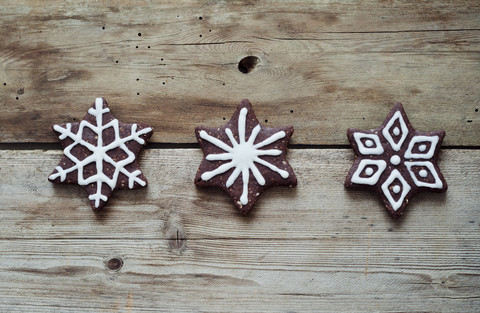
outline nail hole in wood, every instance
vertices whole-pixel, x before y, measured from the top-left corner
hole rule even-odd
[[[135,47],[138,49],[138,46]]]
[[[137,95],[140,95],[140,93],[137,93]]]
[[[16,100],[19,100],[19,97],[16,97]]]
[[[201,15],[199,18],[199,20],[202,20],[203,19]]]
[[[199,36],[200,37],[202,37],[201,33]]]
[[[265,123],[268,123],[268,119],[265,119]]]
[[[118,64],[119,62],[117,59],[116,63]]]
[[[161,58],[161,62],[162,61],[165,59]]]
[[[117,271],[121,269],[123,265],[123,261],[122,259],[118,257],[116,257],[109,259],[106,263],[106,265],[108,269],[113,271]]]
[[[260,61],[260,59],[258,57],[254,56],[249,56],[244,58],[239,62],[238,67],[239,71],[245,74],[247,74],[253,71],[257,66],[257,65]]]
[[[105,30],[105,26],[102,26],[102,30]]]
[[[290,113],[293,113],[293,110],[290,110]]]
[[[2,84],[5,86],[8,84],[4,83]]]
[[[137,78],[136,81],[139,81],[139,78]]]
[[[479,111],[478,107],[476,110],[475,108],[475,112],[478,112]],[[5,86],[5,83],[4,84]]]
[[[146,47],[149,49],[152,47],[150,46]]]
[[[138,33],[138,36],[141,36],[141,33]]]

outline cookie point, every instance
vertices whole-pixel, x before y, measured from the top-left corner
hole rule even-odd
[[[246,99],[242,99],[241,101],[241,105],[251,105],[250,101],[249,100],[245,98]]]

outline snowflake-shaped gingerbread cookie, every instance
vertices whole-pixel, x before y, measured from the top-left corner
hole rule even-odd
[[[297,184],[296,177],[285,156],[288,142],[293,132],[293,127],[270,128],[260,125],[249,101],[245,99],[241,103],[227,124],[219,128],[196,127],[196,136],[204,154],[203,159],[196,174],[195,185],[200,186],[218,186],[224,189],[231,197],[235,205],[242,214],[246,214],[251,210],[261,193],[266,189],[272,186],[286,185],[291,187]]]
[[[401,216],[412,197],[420,191],[429,190],[439,192],[447,191],[447,184],[436,163],[437,155],[445,135],[445,131],[423,132],[416,131],[410,123],[404,111],[402,104],[396,103],[384,122],[379,128],[371,130],[348,129],[347,135],[355,153],[355,161],[346,178],[345,186],[350,188],[367,189],[374,190],[381,198],[392,217],[397,218]]]
[[[97,98],[93,106],[81,122],[63,124],[53,126],[54,131],[58,134],[64,148],[63,156],[59,164],[48,178],[51,182],[60,183],[77,184],[81,186],[87,191],[92,208],[97,211],[104,206],[115,189],[132,189],[145,186],[148,182],[138,167],[137,157],[143,146],[153,133],[153,128],[142,124],[125,124],[117,120],[110,112],[107,102],[102,98]]]

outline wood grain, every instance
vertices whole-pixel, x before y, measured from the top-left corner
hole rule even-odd
[[[0,310],[11,312],[47,312],[58,310],[65,312],[223,312],[261,311],[266,312],[337,312],[358,311],[379,312],[476,312],[480,306],[480,228],[478,200],[480,195],[480,156],[476,150],[447,150],[441,153],[440,166],[449,184],[447,194],[425,193],[416,196],[401,220],[392,220],[373,193],[345,190],[341,184],[354,156],[349,149],[293,149],[288,156],[300,183],[295,189],[279,188],[269,189],[261,198],[251,216],[243,217],[236,212],[227,195],[220,190],[195,188],[192,181],[201,152],[196,149],[149,149],[142,154],[141,167],[149,180],[149,187],[134,191],[117,191],[105,210],[97,214],[90,209],[86,196],[80,187],[49,184],[46,178],[60,157],[60,151],[24,150],[0,150],[0,219],[2,223],[0,230]],[[116,271],[109,270],[106,265],[111,258],[122,259],[123,267]]]
[[[98,95],[106,97],[115,115],[126,122],[142,121],[155,126],[154,143],[195,143],[193,128],[198,125],[219,125],[230,116],[241,99],[250,98],[260,120],[272,125],[295,125],[296,132],[292,139],[293,144],[336,145],[347,143],[345,132],[348,126],[367,129],[379,126],[395,101],[403,102],[414,127],[424,131],[443,129],[448,133],[444,144],[451,146],[480,146],[480,119],[480,92],[478,86],[480,79],[480,3],[475,0],[422,2],[384,1],[345,1],[341,3],[326,1],[193,1],[154,3],[132,3],[126,0],[107,6],[102,2],[81,2],[74,5],[52,0],[48,5],[32,1],[3,1],[0,10],[0,110],[0,142],[56,142],[57,138],[50,129],[51,124],[80,120]],[[260,60],[258,67],[248,75],[237,70],[239,60],[248,55],[256,55]]]
[[[439,165],[449,185],[449,190],[444,194],[424,192],[415,196],[407,208],[405,215],[398,221],[393,220],[374,193],[348,190],[343,187],[343,182],[353,160],[353,151],[344,149],[314,149],[290,150],[287,156],[298,178],[297,188],[278,187],[267,190],[260,198],[251,215],[246,218],[238,214],[227,194],[216,188],[196,188],[192,182],[203,153],[197,149],[152,149],[142,154],[140,167],[149,181],[149,186],[138,190],[116,191],[105,209],[96,213],[90,209],[87,195],[81,187],[48,183],[47,178],[60,159],[61,152],[34,150],[0,151],[0,218],[3,226],[0,230],[0,239],[35,238],[53,239],[96,238],[154,239],[165,238],[170,229],[179,229],[190,238],[207,239],[225,238],[236,239],[276,238],[302,240],[313,240],[321,238],[333,239],[340,236],[348,240],[367,234],[371,227],[391,236],[413,236],[441,241],[459,233],[478,238],[480,209],[477,202],[480,198],[480,154],[475,150],[443,150]]]
[[[341,1],[318,0],[274,1],[74,1],[5,0],[0,3],[0,250],[0,312],[361,312],[480,312],[480,111],[480,2],[474,0],[404,1],[389,0]],[[195,188],[193,179],[202,154],[195,146],[194,126],[225,124],[242,98],[250,98],[260,121],[267,126],[295,126],[288,158],[299,180],[297,188],[272,188],[265,192],[248,218],[238,214],[227,194],[216,188]],[[438,163],[450,187],[445,194],[422,193],[415,196],[400,220],[393,220],[374,193],[346,190],[342,184],[354,158],[345,134],[347,127],[368,129],[380,126],[396,100],[403,103],[413,126],[420,131],[445,130],[447,134]],[[149,181],[148,188],[115,192],[103,212],[92,212],[85,192],[79,186],[53,185],[46,180],[62,155],[51,143],[58,143],[50,125],[81,120],[96,97],[105,96],[115,116],[124,122],[146,122],[155,128],[153,143],[141,155],[140,165]],[[260,62],[246,75],[237,70],[240,59],[254,55]]]
[[[7,312],[50,312],[55,310],[64,312],[327,312],[478,312],[480,276],[478,272],[479,254],[471,251],[474,246],[478,247],[478,240],[467,240],[468,246],[452,251],[455,242],[447,240],[443,246],[433,245],[426,241],[412,247],[406,243],[391,244],[373,234],[367,248],[365,239],[331,245],[328,240],[313,240],[302,242],[289,240],[243,239],[192,240],[184,253],[179,255],[169,251],[164,240],[47,240],[0,241],[0,276],[1,310]],[[121,257],[125,262],[119,271],[108,271],[105,264],[110,257]],[[367,259],[368,269],[364,266]]]

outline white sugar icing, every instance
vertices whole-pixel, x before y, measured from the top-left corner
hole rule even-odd
[[[116,118],[103,126],[103,114],[108,113],[110,108],[103,108],[103,98],[96,98],[95,107],[88,110],[88,113],[96,118],[96,126],[84,120],[80,122],[78,133],[71,132],[72,124],[68,123],[65,128],[58,125],[54,125],[54,130],[60,133],[59,139],[63,140],[68,137],[75,141],[63,150],[63,154],[75,164],[72,167],[65,169],[59,166],[56,167],[57,172],[49,176],[49,179],[53,180],[59,177],[62,182],[65,181],[67,174],[76,170],[78,171],[78,184],[83,186],[95,183],[97,187],[96,193],[89,195],[89,199],[95,201],[95,207],[98,208],[100,204],[100,200],[107,201],[107,197],[101,193],[102,184],[105,183],[113,190],[116,186],[119,174],[122,173],[128,177],[128,188],[133,188],[135,181],[142,186],[146,186],[146,182],[139,177],[142,171],[138,170],[131,172],[125,169],[125,166],[135,161],[135,154],[126,147],[125,142],[133,140],[143,145],[146,141],[138,136],[151,132],[153,128],[144,128],[137,132],[137,124],[132,124],[131,129],[131,135],[121,138],[119,131],[119,122]],[[84,146],[93,153],[81,161],[72,154],[71,150],[78,145]],[[118,148],[127,154],[127,158],[115,162],[106,152]],[[97,138],[97,142],[96,146],[88,142],[83,139],[83,132],[86,127],[95,133]],[[103,142],[103,131],[111,127],[114,129],[114,133],[115,137],[114,141],[105,146]],[[83,168],[87,165],[95,162],[97,173],[85,179],[83,176]],[[115,169],[112,178],[108,177],[103,171],[103,162],[113,165]]]
[[[260,150],[259,148],[269,145],[286,136],[284,131],[277,132],[266,139],[256,144],[254,142],[262,127],[258,123],[252,131],[247,141],[245,137],[246,125],[247,108],[241,108],[238,120],[238,132],[239,142],[236,141],[231,130],[227,127],[225,131],[232,147],[202,130],[199,134],[201,138],[208,141],[219,148],[225,151],[225,153],[213,154],[206,155],[206,159],[209,161],[223,160],[221,161],[231,160],[230,162],[223,164],[214,170],[205,172],[201,175],[201,179],[206,181],[233,168],[234,169],[225,184],[228,189],[237,179],[242,173],[243,188],[240,203],[245,206],[248,202],[248,184],[251,171],[256,180],[259,185],[265,185],[266,181],[254,163],[258,163],[277,173],[284,179],[289,178],[289,173],[266,161],[259,156],[278,156],[282,154],[282,150],[274,149]]]
[[[355,140],[356,141],[359,153],[363,155],[378,155],[383,154],[384,150],[380,142],[378,135],[374,134],[368,134],[359,132],[355,132],[353,135]],[[369,139],[365,141],[365,146],[363,143],[361,139],[363,138],[367,138]],[[375,147],[372,147],[374,143],[375,143]]]
[[[380,176],[385,169],[388,164],[383,160],[376,160],[364,159],[360,161],[357,169],[352,176],[351,181],[352,183],[370,185],[375,185],[377,182]],[[361,177],[360,175],[364,170],[366,166],[368,168],[364,171],[367,171],[369,168],[372,172],[372,174],[369,175],[369,177]],[[374,165],[379,169],[373,174],[373,167],[368,167],[367,166]],[[364,173],[368,175],[367,172]]]
[[[420,135],[418,136],[414,136],[410,142],[408,147],[405,153],[405,158],[429,159],[433,157],[436,147],[439,141],[439,137],[437,136],[428,136]],[[412,150],[417,143],[421,143],[423,142],[430,142],[431,144],[429,150],[425,152],[426,148],[426,144],[421,144],[418,149],[423,153],[413,153]],[[422,151],[421,147],[424,146],[423,150]]]
[[[398,165],[401,161],[400,157],[398,155],[394,155],[390,158],[390,162],[394,165]]]
[[[373,174],[374,170],[373,168],[369,167],[368,166],[365,170],[365,174],[368,176],[371,176]]]
[[[384,137],[388,142],[394,151],[399,151],[408,134],[408,128],[402,116],[400,111],[396,111],[385,127],[382,131],[382,133]],[[393,133],[397,136],[401,134],[401,138],[400,139],[396,144],[392,137],[390,133],[390,129],[397,119],[399,121],[401,129],[397,127],[394,128]],[[396,134],[394,129],[398,129],[398,133],[399,134]]]
[[[351,183],[362,184],[379,187],[393,210],[397,211],[404,203],[412,188],[419,187],[441,189],[445,187],[440,177],[441,173],[437,171],[432,159],[440,140],[439,136],[416,135],[410,134],[410,130],[405,121],[403,109],[399,108],[394,111],[391,118],[387,120],[381,132],[383,136],[379,137],[375,134],[366,134],[361,131],[353,133],[360,160],[355,161],[358,166],[354,171],[350,180]],[[387,178],[383,175],[386,165],[386,161],[372,160],[373,154],[377,158],[383,158],[390,161],[389,168],[393,169]],[[373,162],[381,162],[378,170],[375,174],[373,168],[367,166]],[[405,173],[405,178],[398,169],[406,167],[409,174]],[[431,175],[434,179],[433,183],[424,181]],[[413,166],[424,167],[419,169],[412,170]],[[404,155],[399,154],[405,148]],[[416,153],[412,150],[417,146]],[[412,178],[407,181],[408,175]],[[408,143],[406,138],[411,138]],[[366,177],[361,177],[363,172]],[[395,181],[397,178],[400,182]]]
[[[408,170],[410,175],[415,183],[418,187],[426,187],[438,189],[443,189],[443,184],[433,164],[429,161],[405,161],[404,163]],[[412,166],[427,167],[430,172],[434,178],[434,182],[431,183],[420,181],[412,170]],[[425,177],[428,175],[427,171],[423,169],[419,174],[421,177]],[[424,173],[421,172],[424,171]],[[422,175],[425,174],[425,176]]]
[[[389,176],[381,186],[382,191],[390,204],[393,210],[396,211],[400,208],[406,196],[411,189],[410,185],[406,181],[398,170],[394,169]],[[396,178],[401,182],[403,189],[401,195],[397,201],[394,200],[390,192],[389,187]],[[398,186],[399,189],[401,187],[395,184],[394,188]]]

